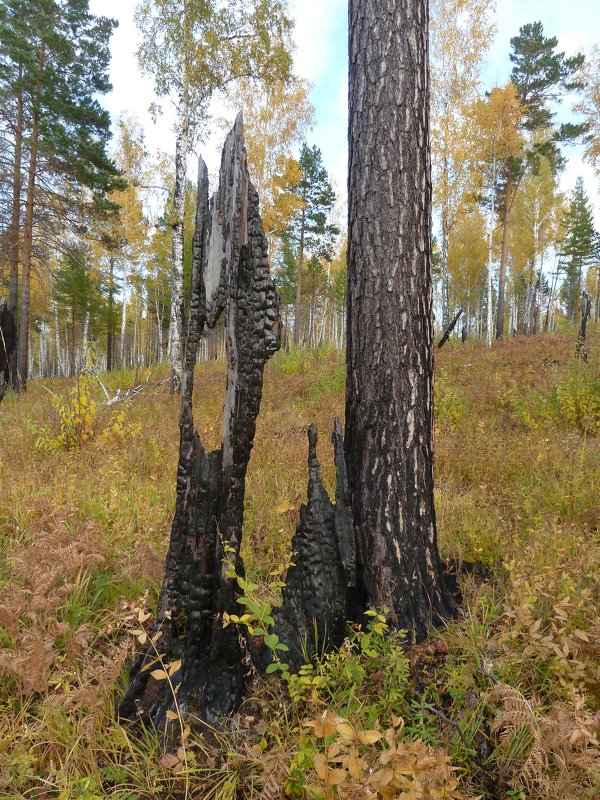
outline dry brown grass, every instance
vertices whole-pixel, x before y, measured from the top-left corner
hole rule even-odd
[[[178,443],[178,404],[156,373],[141,396],[121,406],[140,432],[131,440],[100,437],[113,412],[103,408],[95,420],[97,436],[78,451],[51,453],[37,451],[31,425],[53,424],[48,396],[39,382],[32,382],[26,398],[8,397],[0,407],[0,797],[43,796],[69,800],[95,800],[95,796],[134,797],[178,797],[180,780],[158,765],[161,745],[152,737],[135,744],[114,721],[112,693],[132,645],[137,616],[155,601],[173,511]],[[448,652],[419,700],[460,719],[467,735],[484,735],[489,681],[476,670],[489,671],[528,700],[537,697],[536,715],[550,719],[575,719],[578,714],[595,714],[600,706],[600,632],[596,623],[600,597],[600,437],[580,433],[577,418],[557,402],[557,385],[571,393],[581,374],[592,388],[600,373],[600,337],[590,337],[587,369],[573,360],[574,337],[563,335],[500,342],[489,353],[483,345],[448,345],[438,356],[436,445],[437,509],[443,554],[491,568],[489,582],[466,578],[463,585],[467,611],[443,633]],[[320,456],[326,482],[334,480],[330,436],[334,415],[343,416],[343,357],[332,352],[278,355],[267,369],[264,398],[247,484],[244,556],[249,573],[261,584],[275,565],[287,562],[291,538],[306,491],[306,431],[315,420],[321,433]],[[227,767],[229,780],[249,787],[256,773],[256,798],[267,784],[273,795],[301,741],[282,717],[265,751],[252,738],[239,741]],[[216,448],[220,439],[224,376],[222,364],[201,364],[196,377],[195,420],[205,445]],[[436,738],[468,772],[469,767],[461,740],[424,711],[413,737]],[[577,741],[577,762],[572,775],[586,798],[594,765],[594,743]],[[226,787],[222,763],[211,778],[215,798],[235,797],[235,789]],[[325,693],[334,711],[341,698],[334,685]],[[265,702],[262,713],[275,719],[279,701]],[[50,381],[51,390],[67,394],[69,381]],[[127,389],[128,374],[110,378]],[[543,796],[535,784],[527,787],[531,798]],[[518,790],[519,773],[505,773]]]

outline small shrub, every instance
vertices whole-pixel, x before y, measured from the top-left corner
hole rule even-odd
[[[94,436],[94,422],[97,412],[97,404],[93,396],[92,389],[94,381],[93,370],[95,357],[93,348],[89,347],[85,354],[84,366],[66,400],[60,396],[50,391],[52,408],[58,415],[58,420],[56,426],[46,426],[38,428],[34,424],[30,424],[30,428],[37,436],[35,445],[36,449],[48,452],[77,449]]]
[[[582,435],[596,435],[600,433],[600,379],[585,367],[572,371],[569,377],[557,385],[555,389],[555,397],[558,414],[570,427]]]

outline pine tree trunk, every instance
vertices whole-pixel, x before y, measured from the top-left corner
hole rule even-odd
[[[21,205],[22,171],[23,125],[23,95],[20,90],[17,99],[17,116],[15,126],[15,143],[12,196],[12,211],[9,238],[9,301],[8,306],[15,322],[18,323],[18,277],[19,255],[20,225]],[[15,347],[10,354],[8,363],[9,381],[13,389],[18,389],[17,364],[17,348]],[[22,78],[22,65],[19,65],[19,83]]]
[[[184,306],[184,226],[186,169],[189,146],[189,116],[187,93],[182,90],[179,101],[178,116],[178,132],[176,144],[175,167],[175,185],[173,202],[171,308],[170,333],[171,393],[180,393],[183,367],[183,328]]]
[[[21,289],[21,303],[19,324],[18,359],[17,370],[20,391],[25,391],[27,382],[29,358],[29,323],[30,301],[31,270],[33,247],[33,221],[36,185],[37,171],[37,152],[39,132],[39,119],[36,111],[33,115],[30,151],[24,231]]]
[[[388,609],[388,617],[396,627],[412,629],[418,639],[424,636],[432,622],[449,616],[450,603],[438,553],[433,492],[433,328],[431,263],[431,172],[429,142],[428,0],[350,0],[349,161],[348,322],[345,451],[357,538],[359,595],[361,602]]]

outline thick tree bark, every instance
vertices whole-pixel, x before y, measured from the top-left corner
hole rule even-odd
[[[240,114],[226,142],[221,167],[220,188],[208,206],[208,173],[202,161],[200,167],[189,322],[181,393],[180,442],[176,508],[155,629],[162,635],[157,645],[167,662],[182,662],[170,681],[177,694],[177,706],[184,714],[193,713],[211,722],[231,712],[241,699],[245,683],[244,654],[236,626],[223,627],[224,613],[243,613],[237,603],[237,583],[227,565],[233,566],[238,575],[244,574],[240,552],[246,474],[261,400],[264,364],[279,347],[279,301],[268,267],[268,247],[258,209],[258,197],[249,180]],[[192,411],[193,378],[199,341],[205,324],[212,329],[225,310],[227,377],[222,445],[219,451],[206,454],[194,425]],[[176,700],[167,681],[157,682],[145,668],[154,660],[153,648],[147,649],[134,667],[132,685],[120,708],[123,716],[132,717],[140,713],[161,726]]]
[[[349,158],[348,329],[345,450],[357,538],[359,592],[364,602],[386,609],[393,625],[413,630],[418,639],[425,635],[432,621],[448,617],[451,608],[438,553],[433,492],[433,344],[431,258],[431,173],[429,151],[428,0],[350,0]]]

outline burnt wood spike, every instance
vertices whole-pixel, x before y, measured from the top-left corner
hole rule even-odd
[[[176,506],[154,632],[159,638],[139,655],[132,671],[130,688],[120,705],[123,718],[141,718],[159,727],[166,727],[166,712],[177,706],[182,713],[212,723],[233,712],[241,700],[245,685],[244,646],[236,626],[223,627],[223,613],[244,613],[237,602],[237,580],[227,575],[229,562],[240,576],[244,573],[240,553],[246,473],[260,407],[265,362],[279,349],[279,301],[268,263],[268,245],[260,219],[258,195],[249,178],[241,113],[227,138],[222,155],[218,192],[208,201],[208,172],[200,158],[189,321],[182,386]],[[205,326],[213,329],[223,311],[225,315],[227,372],[222,445],[218,451],[206,453],[194,423],[192,404],[194,370],[199,339]],[[162,664],[172,664],[171,680],[156,680],[150,673],[160,667],[155,650],[162,654]]]
[[[3,298],[0,301],[0,402],[2,401],[9,381],[9,367],[10,357],[14,352],[16,348],[17,332],[14,318],[12,313]]]

